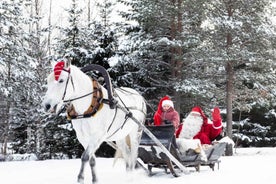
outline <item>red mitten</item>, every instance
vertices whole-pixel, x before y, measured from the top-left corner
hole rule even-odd
[[[221,127],[222,117],[221,119],[220,110],[218,107],[215,107],[212,113],[212,119],[214,127]]]

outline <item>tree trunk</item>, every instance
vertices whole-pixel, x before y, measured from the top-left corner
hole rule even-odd
[[[4,125],[5,123],[4,136],[3,141],[3,145],[1,150],[3,155],[7,155],[7,151],[9,136],[9,118],[8,120],[9,116],[9,105],[7,105],[6,110],[5,117],[6,117],[5,121]]]
[[[4,99],[6,99],[6,103],[4,115],[4,130],[3,143],[2,150],[1,150],[3,155],[7,155],[7,150],[9,138],[10,124],[10,113],[11,103],[11,99],[10,94],[9,96]],[[8,64],[8,68],[7,66],[8,71],[7,76],[7,80],[8,84],[10,83],[11,79],[11,66],[9,61]]]
[[[226,135],[232,139],[232,108],[233,92],[234,86],[233,88],[234,80],[233,61],[231,60],[226,62],[226,73],[227,77],[226,86],[226,106],[227,116]],[[227,6],[226,5],[227,9],[228,18],[231,19],[233,16],[233,11],[234,13],[232,1],[230,0],[229,0]],[[233,42],[232,34],[229,32],[228,31],[226,38],[227,45],[225,46],[228,48],[232,46]],[[227,145],[225,154],[229,156],[233,155],[233,150],[231,145]]]
[[[91,19],[91,0],[88,0],[88,3],[87,8],[88,8],[87,17],[88,27],[90,27]]]
[[[180,0],[172,0],[172,4],[173,4],[177,13],[172,16],[171,23],[171,40],[180,40],[181,38],[180,36],[183,30],[182,25],[182,13],[181,9],[182,5],[182,1]],[[176,82],[180,80],[181,80],[181,73],[180,71],[182,67],[183,61],[182,59],[183,51],[181,47],[182,46],[173,46],[171,49],[171,53],[172,57],[171,59],[172,75],[172,79],[173,79],[172,83]],[[175,108],[179,113],[180,111],[180,96],[178,92],[174,90],[173,93],[175,104]]]
[[[52,26],[52,20],[51,22],[52,18],[51,20],[52,12],[52,0],[50,0],[49,9],[48,24],[49,28],[53,29],[51,28]],[[51,35],[52,37],[51,33],[51,29],[48,33],[47,43],[48,47],[48,54],[51,55]]]
[[[226,135],[232,139],[232,106],[233,92],[233,88],[234,76],[233,67],[231,61],[230,61],[228,62],[227,63],[226,69],[227,75],[226,94],[226,100],[227,108],[226,106],[227,113],[227,117],[226,131]],[[232,145],[228,145],[226,148],[226,150],[225,154],[228,156],[234,155],[233,154],[233,152]]]

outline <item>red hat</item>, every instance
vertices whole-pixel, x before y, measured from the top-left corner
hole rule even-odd
[[[55,80],[57,81],[64,67],[65,63],[64,61],[61,61],[59,62],[55,65],[54,70]]]
[[[193,112],[197,113],[202,114],[202,109],[198,106],[196,106],[192,108],[191,112],[192,112],[195,113]]]
[[[207,123],[207,118],[205,114],[204,114],[202,110],[199,106],[195,106],[194,109],[193,107],[191,113],[198,113],[202,116],[203,120],[203,123]]]

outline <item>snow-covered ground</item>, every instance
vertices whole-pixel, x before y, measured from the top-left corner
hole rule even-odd
[[[163,170],[153,169],[155,175],[150,177],[147,174],[143,169],[139,169],[131,174],[125,172],[125,168],[122,159],[116,162],[115,166],[113,166],[113,159],[109,158],[97,158],[97,172],[99,181],[98,184],[130,184],[128,183],[135,184],[166,184],[170,183],[175,184],[198,184],[219,183],[228,184],[239,183],[258,184],[262,183],[267,184],[275,184],[276,180],[275,172],[276,164],[276,148],[237,148],[233,156],[222,156],[219,170],[216,166],[214,172],[208,166],[201,167],[200,172],[195,172],[195,168],[189,168],[191,174],[181,174],[181,176],[176,178],[169,174],[165,174]],[[75,184],[80,165],[80,159],[74,159],[72,160],[57,160],[35,161],[22,161],[0,162],[0,184]],[[90,184],[91,182],[90,170],[87,166],[85,183]]]

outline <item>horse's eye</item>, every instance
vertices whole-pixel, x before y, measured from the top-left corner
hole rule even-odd
[[[60,78],[59,83],[63,83],[64,81],[65,80],[61,79]]]

